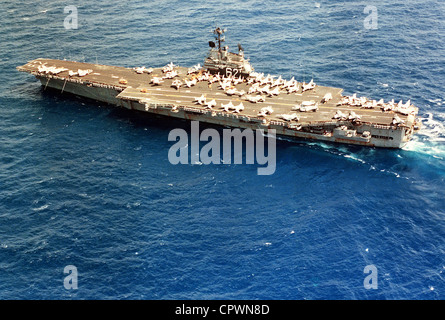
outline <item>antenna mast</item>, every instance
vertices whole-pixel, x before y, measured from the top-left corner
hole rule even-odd
[[[221,42],[224,42],[225,40],[225,38],[224,37],[220,37],[226,32],[227,29],[221,29],[220,27],[216,27],[214,31],[212,32],[215,34],[215,38],[218,44],[218,50],[221,57],[222,53],[222,49]]]

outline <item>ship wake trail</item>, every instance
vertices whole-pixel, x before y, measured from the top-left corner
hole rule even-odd
[[[441,159],[445,159],[445,127],[444,123],[445,119],[445,113],[427,113],[424,118],[421,118],[422,122],[422,128],[418,134],[414,136],[412,141],[403,148],[403,150],[412,151],[431,156],[435,158]]]

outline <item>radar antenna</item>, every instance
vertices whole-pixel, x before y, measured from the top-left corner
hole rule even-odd
[[[213,73],[221,73],[227,76],[230,75],[235,77],[240,76],[244,77],[249,75],[253,71],[253,67],[250,64],[247,59],[244,58],[244,50],[240,43],[238,46],[238,53],[229,52],[229,47],[224,45],[226,28],[221,28],[216,25],[212,32],[214,36],[214,40],[209,42],[210,50],[204,64],[204,68]]]
[[[225,37],[222,37],[222,35],[228,30],[226,29],[221,29],[220,27],[216,27],[213,31],[213,32],[215,35],[215,39],[218,45],[218,50],[221,56],[222,54],[222,48],[221,43],[225,41]]]

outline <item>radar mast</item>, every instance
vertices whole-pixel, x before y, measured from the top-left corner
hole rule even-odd
[[[227,29],[216,26],[212,31],[214,35],[215,41],[209,41],[210,51],[204,63],[204,67],[209,71],[213,73],[221,73],[227,75],[241,76],[246,77],[253,71],[253,67],[250,64],[247,59],[244,58],[244,51],[240,43],[238,46],[239,53],[230,53],[227,46],[223,46],[223,42],[225,42],[225,33]]]

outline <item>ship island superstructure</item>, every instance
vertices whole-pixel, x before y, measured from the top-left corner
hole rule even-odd
[[[190,68],[177,66],[172,63],[157,68],[135,67],[129,68],[72,61],[38,58],[16,68],[20,71],[28,72],[40,80],[44,89],[51,88],[125,108],[170,117],[199,121],[211,124],[241,128],[262,129],[266,132],[274,128],[277,135],[293,138],[309,139],[374,147],[402,148],[422,125],[417,117],[418,109],[409,102],[374,100],[364,97],[342,96],[343,89],[317,85],[313,80],[307,83],[256,72],[244,56],[244,51],[240,44],[238,53],[230,53],[227,47],[222,46],[224,30],[217,27],[214,31],[216,42],[210,41],[210,50],[202,68],[199,64]]]

